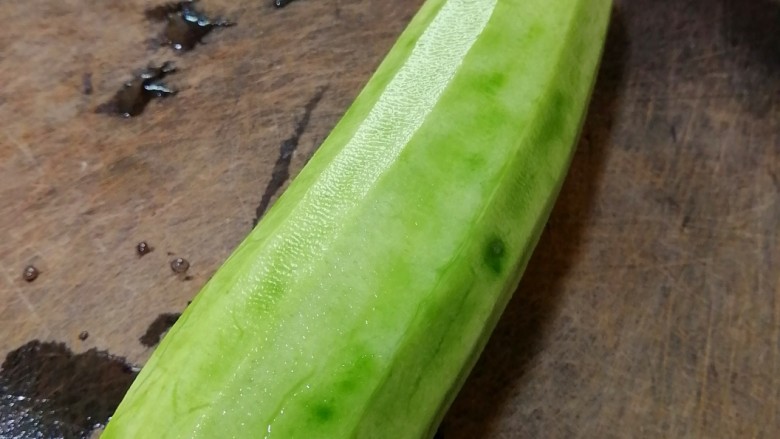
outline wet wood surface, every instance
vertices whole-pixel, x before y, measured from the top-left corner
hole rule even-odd
[[[780,3],[767,0],[636,0],[617,2],[599,80],[575,160],[552,217],[522,283],[471,376],[442,425],[443,438],[777,437],[780,433],[780,36]],[[150,43],[162,26],[146,19],[142,11],[155,3],[138,0],[121,2],[35,0],[0,4],[0,189],[0,350],[3,354],[33,339],[64,341],[77,353],[95,346],[142,365],[152,351],[138,341],[159,314],[179,312],[251,229],[262,198],[272,180],[287,164],[279,155],[292,138],[297,145],[289,160],[289,175],[294,176],[345,111],[422,1],[297,0],[279,11],[265,1],[201,1],[203,9],[236,21],[237,26],[213,30],[195,50],[178,54]],[[152,101],[141,115],[128,119],[95,113],[137,69],[171,60],[179,69],[165,80],[179,91],[174,97]],[[171,272],[170,262],[179,256],[189,261],[188,277]],[[27,264],[41,271],[33,283],[22,279]],[[135,250],[138,242],[147,241],[154,250],[140,258]]]

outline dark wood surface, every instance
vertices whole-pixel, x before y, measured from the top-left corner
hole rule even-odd
[[[772,438],[780,436],[780,33],[780,3],[764,0],[637,0],[618,1],[593,102],[569,177],[525,277],[483,355],[442,426],[443,438],[620,438],[629,437]],[[204,9],[237,20],[238,26],[214,31],[199,48],[181,55],[148,46],[161,27],[143,18],[146,1],[36,0],[0,3],[0,234],[0,354],[33,339],[65,341],[76,352],[97,346],[141,365],[152,352],[137,340],[159,313],[180,311],[249,230],[285,139],[293,136],[312,97],[325,90],[300,138],[289,172],[294,176],[351,102],[422,1],[299,0],[279,11],[265,1],[203,0]],[[133,70],[170,59],[180,68],[169,82],[180,89],[178,96],[151,104],[140,117],[126,120],[93,113],[96,106],[108,100]],[[172,274],[168,262],[178,255],[191,261],[191,281]],[[22,269],[32,262],[42,273],[32,284],[22,280]],[[139,260],[134,245],[147,240],[155,250]],[[84,74],[91,74],[93,94],[83,94]]]

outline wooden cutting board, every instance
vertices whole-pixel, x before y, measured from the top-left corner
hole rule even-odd
[[[526,275],[482,357],[441,427],[443,438],[583,438],[668,437],[735,438],[780,436],[780,36],[780,3],[765,0],[631,0],[617,3],[594,100],[570,174]],[[0,260],[0,355],[34,340],[61,341],[76,353],[95,347],[141,365],[153,351],[138,341],[159,314],[180,312],[251,228],[263,196],[282,192],[266,189],[272,180],[283,181],[285,168],[293,177],[346,110],[422,1],[299,0],[279,10],[260,0],[202,0],[202,9],[235,21],[237,25],[213,30],[193,51],[181,53],[149,43],[163,27],[143,17],[151,1],[35,0],[0,3]],[[179,69],[164,80],[179,91],[174,97],[152,101],[141,115],[128,119],[95,113],[137,69],[171,60]],[[190,263],[186,276],[173,273],[169,263],[180,256]],[[41,272],[35,281],[26,283],[21,274],[30,263]],[[141,258],[135,251],[141,240],[155,249]]]

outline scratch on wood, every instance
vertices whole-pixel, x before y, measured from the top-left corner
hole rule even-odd
[[[662,348],[661,373],[666,373],[668,365],[669,355],[669,347],[673,329],[673,321],[674,300],[675,296],[671,289],[673,288],[667,286],[665,289],[665,293],[667,295],[667,304],[665,312],[665,329],[666,335],[664,338],[664,343]],[[676,280],[673,284],[676,284]]]
[[[780,178],[774,170],[770,169],[769,168],[768,173],[768,174],[773,183],[775,187],[776,188],[780,188]]]
[[[682,133],[680,143],[687,145],[690,139],[691,134],[694,121],[699,111],[702,101],[702,94],[703,92],[701,83],[697,88],[690,113],[687,122],[684,127]]]
[[[702,432],[705,426],[706,421],[707,393],[707,389],[709,374],[709,367],[711,351],[711,343],[713,327],[713,306],[710,304],[707,322],[707,332],[704,350],[704,356],[699,380],[701,381],[699,404],[699,410],[697,424],[697,437],[703,437]]]
[[[772,362],[773,368],[774,385],[772,386],[776,389],[780,388],[780,380],[778,377],[780,373],[778,369],[778,357],[780,349],[780,299],[776,297],[774,301],[774,311],[773,315],[774,329],[772,336],[773,340]],[[772,425],[777,425],[777,419],[778,415],[777,410],[771,411]],[[773,406],[778,407],[780,400],[777,393],[775,393]]]
[[[724,390],[726,391],[729,408],[733,411],[734,407],[733,396],[737,374],[735,370],[736,355],[739,348],[740,341],[738,340],[728,345],[729,357],[726,375],[730,381],[730,386],[724,386]],[[739,320],[739,310],[736,305],[734,296],[730,296],[725,309],[727,309],[727,327],[733,327]],[[737,318],[734,317],[735,309],[737,313]]]
[[[30,164],[36,164],[37,160],[35,156],[32,151],[27,144],[21,142],[7,134],[5,136],[7,140],[15,145],[22,153]]]
[[[328,87],[323,87],[318,90],[305,106],[303,115],[296,125],[292,135],[283,141],[280,146],[279,155],[274,166],[270,180],[265,189],[260,202],[256,210],[256,215],[253,221],[253,226],[257,225],[260,219],[266,211],[270,204],[271,199],[281,187],[290,177],[289,169],[291,163],[292,157],[298,146],[302,135],[308,126],[313,111],[317,106]]]

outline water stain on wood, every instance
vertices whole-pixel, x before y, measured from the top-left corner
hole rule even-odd
[[[158,344],[161,340],[163,336],[176,322],[181,315],[180,313],[164,313],[157,316],[153,322],[149,326],[144,334],[139,339],[141,344],[146,347],[152,347]]]
[[[113,413],[140,370],[129,364],[122,358],[94,349],[75,355],[64,343],[33,340],[8,354],[0,370],[0,438],[87,438],[93,430],[105,424]]]
[[[154,45],[168,46],[177,51],[189,51],[202,42],[207,35],[217,28],[234,26],[236,23],[221,17],[211,18],[196,7],[197,0],[191,0],[164,4],[145,10],[145,16],[151,21],[165,21],[165,27],[159,37],[150,41]]]
[[[177,91],[169,87],[163,80],[169,74],[176,72],[176,68],[172,62],[165,62],[160,67],[150,66],[135,74],[133,79],[123,84],[112,99],[96,108],[95,113],[115,114],[125,117],[133,117],[142,113],[150,101],[154,98],[163,98],[175,95]]]
[[[324,95],[326,88],[320,88],[304,107],[304,114],[296,124],[293,134],[282,142],[279,149],[279,155],[273,169],[271,179],[265,189],[260,202],[256,210],[256,215],[253,221],[253,226],[256,226],[260,219],[267,209],[270,203],[271,199],[281,187],[290,177],[289,169],[293,155],[299,145],[300,139],[307,127],[310,121],[312,113]]]

